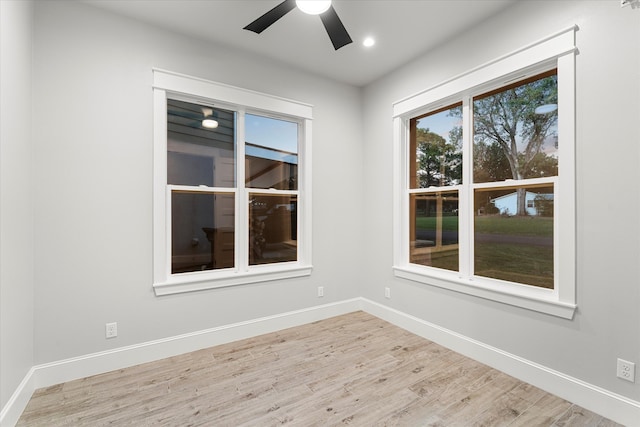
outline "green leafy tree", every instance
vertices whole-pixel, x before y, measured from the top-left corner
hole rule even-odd
[[[454,185],[460,183],[462,178],[462,156],[459,145],[459,140],[449,144],[445,138],[424,128],[416,128],[416,142],[420,185],[422,189],[431,186]]]
[[[478,157],[474,162],[474,178],[477,182],[480,177],[475,175],[476,172],[486,174],[487,180],[504,179],[504,174],[492,169],[483,171],[482,164],[488,165],[488,161],[497,161],[500,165],[505,159],[509,167],[501,169],[510,172],[510,178],[517,180],[545,176],[557,175],[557,159],[541,151],[545,140],[552,135],[552,130],[557,121],[557,110],[542,114],[536,113],[535,108],[547,104],[557,104],[557,76],[553,75],[474,100],[473,106],[474,114],[474,152]],[[517,215],[526,215],[525,189],[518,189]],[[496,146],[502,151],[504,159],[497,155]]]
[[[485,141],[480,141],[475,144],[473,149],[474,157],[474,182],[489,182],[502,181],[513,177],[512,176],[509,163],[503,149],[497,144],[491,143],[487,144]]]
[[[453,185],[460,183],[462,180],[462,153],[457,144],[449,144],[446,139],[439,135],[428,130],[430,129],[416,128],[416,137],[419,171],[420,187],[424,188],[432,186]]]

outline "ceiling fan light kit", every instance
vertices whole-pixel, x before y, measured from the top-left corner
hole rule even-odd
[[[305,13],[319,15],[322,22],[330,38],[335,50],[337,50],[346,45],[352,43],[352,40],[343,24],[332,5],[330,0],[285,0],[243,28],[259,34],[292,10],[297,7]]]
[[[202,126],[205,128],[210,129],[214,129],[218,127],[218,121],[216,121],[213,117],[210,116],[206,117],[202,120]]]
[[[303,12],[312,15],[318,15],[323,13],[327,11],[331,5],[331,0],[296,0],[296,6]]]
[[[371,37],[366,37],[363,41],[363,46],[367,47],[371,47],[375,45],[375,39]]]

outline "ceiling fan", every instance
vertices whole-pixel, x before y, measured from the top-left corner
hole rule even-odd
[[[285,0],[243,28],[259,34],[296,7],[308,14],[319,15],[322,21],[336,51],[346,45],[353,42],[342,22],[331,4],[331,0]]]

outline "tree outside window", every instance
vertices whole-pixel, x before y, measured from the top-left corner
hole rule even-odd
[[[474,147],[474,182],[494,182],[509,179],[518,180],[554,176],[558,174],[557,103],[557,71],[553,70],[548,73],[536,76],[512,86],[501,89],[473,98]],[[520,216],[527,216],[525,188],[518,188],[517,193],[517,207],[513,214]]]

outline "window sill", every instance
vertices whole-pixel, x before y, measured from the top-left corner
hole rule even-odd
[[[492,287],[473,279],[467,279],[445,272],[439,272],[426,274],[421,267],[405,266],[394,266],[394,275],[397,277],[466,294],[551,315],[566,319],[572,319],[577,306],[573,304],[559,301],[555,292],[543,289],[524,287],[518,292],[507,291],[503,288]]]
[[[312,266],[308,265],[302,266],[294,263],[294,265],[282,266],[275,268],[271,266],[260,266],[252,268],[248,271],[244,272],[240,272],[233,270],[210,272],[212,271],[189,273],[173,276],[167,281],[160,283],[154,283],[153,287],[156,296],[160,296],[233,286],[277,280],[308,276],[311,274]]]

